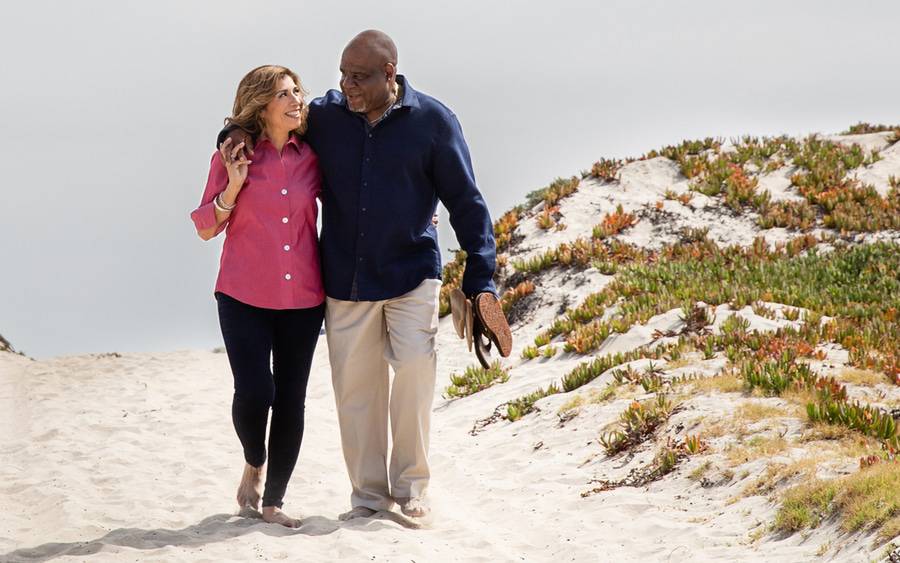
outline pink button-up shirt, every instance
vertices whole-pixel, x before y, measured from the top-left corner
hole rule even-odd
[[[310,147],[292,135],[280,154],[270,141],[263,139],[257,143],[246,181],[236,200],[236,207],[226,222],[219,226],[216,232],[226,232],[215,289],[251,306],[273,309],[309,308],[321,304],[324,300],[316,226],[317,210],[316,199],[322,189],[317,157]],[[211,159],[209,176],[200,206],[190,214],[197,230],[212,228],[216,223],[213,199],[228,185],[228,174],[220,155],[217,151]]]

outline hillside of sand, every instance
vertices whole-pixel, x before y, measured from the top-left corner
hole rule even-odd
[[[284,507],[303,518],[303,527],[292,531],[235,511],[232,498],[241,470],[240,448],[230,423],[231,380],[225,355],[211,351],[73,356],[39,361],[0,351],[0,560],[329,561],[873,561],[900,559],[900,469],[896,421],[900,414],[900,333],[896,322],[900,301],[899,147],[896,128],[858,126],[842,136],[689,141],[625,161],[602,160],[580,175],[559,179],[498,219],[499,285],[515,333],[514,353],[491,370],[481,370],[444,316],[437,341],[439,358],[431,450],[433,518],[417,523],[392,512],[343,523],[336,516],[348,508],[349,488],[341,457],[324,336],[317,350],[307,401],[307,432]],[[445,288],[459,282],[460,261],[445,268]]]

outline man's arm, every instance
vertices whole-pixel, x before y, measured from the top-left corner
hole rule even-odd
[[[476,185],[470,155],[459,123],[454,114],[450,114],[439,134],[434,162],[434,178],[437,194],[449,213],[449,219],[460,244],[468,255],[461,289],[468,297],[483,292],[497,293],[493,279],[496,263],[496,250],[492,223],[486,203]]]

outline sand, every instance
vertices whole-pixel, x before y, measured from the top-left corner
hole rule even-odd
[[[0,351],[0,561],[411,561],[580,561],[876,561],[882,553],[869,536],[844,534],[830,521],[811,532],[781,538],[767,532],[778,506],[774,496],[741,494],[769,465],[803,459],[810,452],[795,447],[744,465],[728,479],[725,458],[740,437],[727,433],[710,439],[710,453],[690,458],[667,477],[644,487],[625,487],[585,496],[598,479],[619,479],[650,462],[657,444],[695,432],[701,420],[728,420],[740,405],[755,402],[771,407],[790,409],[782,398],[761,399],[712,391],[691,397],[651,442],[630,455],[608,457],[597,439],[632,400],[652,397],[641,392],[594,404],[589,400],[613,378],[609,372],[575,391],[547,397],[536,404],[538,410],[514,423],[502,419],[472,435],[474,421],[489,417],[499,405],[557,380],[577,365],[598,356],[652,343],[655,331],[679,330],[681,310],[668,311],[609,339],[588,357],[560,352],[550,359],[522,360],[521,351],[561,313],[613,279],[591,268],[581,272],[556,270],[542,274],[527,309],[515,325],[510,380],[463,399],[449,400],[441,395],[451,375],[476,362],[445,317],[438,333],[438,374],[431,449],[433,517],[421,523],[392,512],[349,522],[338,522],[338,515],[349,509],[349,485],[342,458],[324,336],[316,352],[307,401],[306,436],[285,500],[285,511],[304,520],[297,531],[265,523],[251,514],[238,514],[233,498],[244,462],[230,420],[231,378],[225,354],[200,349],[157,354],[85,355],[37,361]],[[648,214],[667,189],[684,193],[688,184],[671,161],[661,158],[627,164],[618,182],[583,181],[577,192],[559,204],[566,230],[540,231],[533,217],[524,219],[517,232],[524,236],[511,258],[525,258],[588,233],[600,217],[619,206],[641,215],[638,224],[619,238],[654,249],[677,239],[681,227],[709,227],[709,236],[721,244],[747,244],[759,234],[771,244],[791,238],[783,229],[758,230],[753,215],[733,215],[711,199],[696,193],[688,206],[666,199],[660,221]],[[665,377],[718,374],[727,364],[722,354],[707,360],[695,355],[662,367]],[[798,437],[804,432],[802,417],[786,416],[748,425],[743,435]],[[737,311],[718,306],[714,331],[732,313],[745,317],[756,331],[794,324],[780,313],[773,319],[760,317],[749,307]],[[883,160],[860,172],[881,186],[900,171],[896,144]],[[788,166],[761,179],[776,199],[794,199]],[[848,389],[871,402],[900,400],[900,388],[886,384]],[[817,370],[838,372],[848,364],[846,351],[829,344]],[[562,416],[565,406],[580,396],[585,402],[573,419]],[[855,471],[852,463],[822,466],[832,476]],[[884,147],[884,135],[856,136],[872,147]],[[710,466],[705,482],[689,476],[704,463]],[[898,241],[898,232],[870,235]],[[645,370],[648,360],[638,360],[631,367]]]

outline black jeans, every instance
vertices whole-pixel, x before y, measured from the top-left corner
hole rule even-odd
[[[303,434],[306,391],[313,355],[324,317],[324,304],[308,309],[273,310],[251,306],[217,291],[219,320],[228,357],[234,379],[234,393],[232,407],[233,424],[243,447],[246,462],[257,468],[266,461],[266,427],[270,407],[272,411],[268,450],[268,465],[262,505],[281,507],[284,494],[298,457]]]

